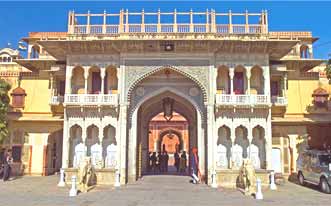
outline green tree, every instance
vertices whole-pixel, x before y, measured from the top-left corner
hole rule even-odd
[[[331,57],[327,62],[327,64],[325,70],[326,74],[328,79],[331,80]]]
[[[10,100],[8,93],[8,92],[11,88],[10,84],[5,81],[6,80],[0,79],[0,144],[2,144],[5,139],[8,135],[7,120],[7,114],[9,106]]]

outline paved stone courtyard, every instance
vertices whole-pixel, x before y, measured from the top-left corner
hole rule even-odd
[[[203,184],[197,185],[192,185],[189,181],[189,177],[181,176],[168,176],[164,175],[158,176],[145,176],[142,180],[135,183],[117,188],[102,186],[97,187],[85,194],[80,194],[76,197],[68,197],[70,187],[62,188],[57,187],[58,176],[53,176],[45,177],[30,177],[28,176],[16,179],[9,182],[0,182],[0,205],[3,206],[7,205],[12,206],[20,205],[21,206],[53,206],[57,205],[66,206],[86,206],[107,205],[148,206],[168,205],[172,206],[179,205],[183,206],[187,205],[194,206],[229,205],[233,206],[238,205],[242,206],[257,205],[282,205],[280,206],[293,205],[297,206],[306,205],[329,205],[331,196],[320,192],[315,187],[303,187],[287,181],[284,185],[278,187],[277,191],[264,190],[264,200],[258,201],[250,197],[246,197],[236,190],[220,188],[221,189],[213,189]]]

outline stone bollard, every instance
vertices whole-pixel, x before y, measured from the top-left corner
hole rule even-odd
[[[277,190],[277,187],[275,183],[275,176],[273,170],[270,174],[270,189],[273,190]]]
[[[65,183],[64,170],[62,167],[60,170],[60,178],[59,182],[57,186],[60,187],[64,187],[65,185]]]
[[[115,181],[114,186],[116,187],[120,187],[120,174],[119,169],[116,169],[115,174]]]
[[[77,196],[77,192],[76,181],[76,176],[72,176],[71,180],[72,182],[72,186],[70,190],[69,195],[70,197]]]
[[[217,188],[218,186],[216,180],[216,173],[214,170],[211,175],[211,182],[212,180],[211,187],[213,188]]]
[[[262,190],[261,185],[261,179],[259,178],[257,178],[256,183],[256,188],[257,186],[256,190],[255,199],[260,200],[264,199],[263,198]]]

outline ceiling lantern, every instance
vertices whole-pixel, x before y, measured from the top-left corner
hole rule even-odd
[[[163,107],[164,117],[167,121],[170,121],[172,119],[173,115],[173,109],[174,99],[173,99],[169,97],[162,99],[163,103]]]

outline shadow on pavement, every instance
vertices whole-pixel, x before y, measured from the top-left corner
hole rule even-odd
[[[306,181],[304,185],[302,185],[300,184],[297,177],[297,173],[293,173],[288,177],[288,181],[295,184],[300,186],[303,187],[309,188],[319,192],[322,193],[324,193],[320,191],[319,185],[312,184],[307,182]]]

